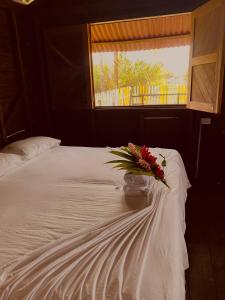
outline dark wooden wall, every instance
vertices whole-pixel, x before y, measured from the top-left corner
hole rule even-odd
[[[38,52],[33,18],[24,10],[19,5],[15,5],[10,1],[0,2],[0,106],[2,118],[2,126],[6,134],[9,138],[8,141],[12,141],[15,133],[19,132],[24,133],[20,135],[16,134],[15,138],[46,132],[46,113],[40,81],[40,76],[38,58]]]
[[[23,86],[22,81],[19,64],[19,59],[17,49],[16,35],[15,31],[14,22],[14,17],[12,13],[6,9],[0,9],[0,105],[2,109],[3,116],[5,129],[7,136],[15,132],[26,128],[27,121],[26,114],[26,107],[25,103]]]
[[[36,29],[35,21],[31,15],[23,11],[16,14],[16,23],[18,34],[19,45],[22,64],[22,76],[24,76],[24,91],[26,96],[27,102],[28,118],[30,129],[30,134],[34,135],[41,134],[50,134],[49,114],[48,107],[44,94],[43,80],[42,80],[40,63],[39,52],[38,35]]]

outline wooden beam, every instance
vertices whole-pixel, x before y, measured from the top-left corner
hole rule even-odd
[[[177,40],[178,38],[182,39],[183,38],[188,38],[186,39],[190,40],[190,34],[183,34],[185,35],[181,35],[167,36],[163,37],[145,38],[129,40],[112,41],[96,42],[92,42],[93,47],[94,46],[97,45],[102,46],[110,44],[113,45],[130,44],[134,44],[142,42],[160,41],[167,40],[167,39],[172,40]]]
[[[31,128],[32,120],[30,108],[30,102],[28,93],[28,89],[27,85],[25,72],[23,59],[21,49],[21,43],[18,26],[17,22],[17,18],[15,13],[13,13],[13,20],[15,31],[16,40],[17,48],[18,61],[20,70],[21,81],[23,89],[24,98],[25,102],[26,115],[26,119],[28,132],[30,132]]]

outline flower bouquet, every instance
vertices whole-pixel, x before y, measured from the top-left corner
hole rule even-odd
[[[150,149],[145,146],[140,147],[131,143],[129,143],[127,147],[124,146],[119,149],[121,150],[112,150],[109,152],[122,158],[117,160],[108,161],[107,163],[117,164],[113,167],[122,170],[126,170],[128,174],[140,175],[153,176],[155,179],[160,181],[169,188],[169,186],[166,181],[164,171],[164,167],[166,167],[166,160],[164,156],[160,154],[163,159],[161,165],[157,162],[157,158],[151,154]]]

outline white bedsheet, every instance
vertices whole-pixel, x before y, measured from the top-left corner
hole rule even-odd
[[[74,234],[80,231],[91,232],[93,226],[109,220],[134,209],[124,201],[122,188],[123,182],[123,172],[112,170],[111,166],[103,164],[112,158],[107,149],[96,148],[66,147],[60,146],[30,161],[12,173],[0,179],[0,269],[10,272],[12,266],[25,256],[42,246],[48,247],[49,243],[61,239],[67,234],[70,238],[74,238]],[[154,198],[153,203],[147,210],[151,211],[154,207],[158,207],[154,214],[148,257],[145,266],[148,271],[148,276],[144,276],[141,286],[147,287],[143,293],[140,292],[140,284],[135,292],[131,289],[133,298],[128,293],[120,298],[116,295],[101,299],[143,299],[159,300],[164,299],[183,300],[185,296],[184,283],[184,270],[188,265],[186,247],[184,239],[185,223],[184,205],[186,198],[186,191],[189,185],[182,160],[175,150],[153,149],[153,154],[161,153],[167,157],[168,165],[166,169],[166,177],[171,187],[170,191],[159,182],[153,182]],[[139,210],[130,214],[146,214],[145,203],[140,203]],[[99,293],[97,298],[90,296],[75,297],[71,299],[100,299]],[[1,279],[4,285],[6,272],[0,271]],[[2,298],[6,299],[17,299],[15,298]]]

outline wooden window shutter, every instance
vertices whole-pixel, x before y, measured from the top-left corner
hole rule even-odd
[[[48,75],[50,103],[53,109],[84,109],[92,107],[92,93],[90,67],[90,59],[89,26],[85,24],[80,25],[76,25],[50,28],[45,31],[45,38],[46,58]]]
[[[189,85],[188,89],[189,93],[189,101],[187,105],[187,108],[214,113],[219,113],[221,108],[224,68],[224,54],[225,32],[225,0],[211,0],[194,11],[192,15],[192,45],[190,53],[189,72]]]

